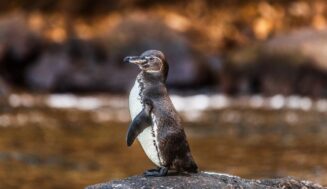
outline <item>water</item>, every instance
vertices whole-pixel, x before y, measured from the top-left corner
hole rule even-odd
[[[94,97],[105,102],[103,106],[99,106],[91,97],[81,108],[74,106],[67,106],[70,102],[66,101],[66,108],[52,107],[48,96],[28,96],[13,96],[12,102],[16,102],[15,106],[3,99],[0,113],[0,188],[80,188],[94,183],[121,178],[141,173],[145,170],[154,167],[147,158],[138,143],[129,148],[125,145],[125,134],[129,119],[129,115],[125,105],[126,99],[122,97],[112,98]],[[271,108],[263,107],[255,108],[250,106],[237,104],[232,106],[228,105],[217,108],[202,108],[187,112],[181,112],[193,155],[201,170],[222,172],[250,178],[293,176],[302,179],[310,180],[327,185],[327,112],[314,109]],[[92,104],[91,108],[85,104]],[[81,104],[80,100],[75,104]]]

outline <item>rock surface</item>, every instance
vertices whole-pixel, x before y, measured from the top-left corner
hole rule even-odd
[[[225,174],[206,172],[202,172],[197,174],[185,175],[162,177],[156,177],[148,178],[141,176],[135,176],[129,177],[125,179],[120,180],[116,180],[104,183],[97,184],[90,186],[86,187],[86,189],[107,189],[120,188],[124,189],[141,188],[145,189],[150,188],[180,188],[195,189],[202,188],[200,189],[211,188],[226,188],[233,189],[231,188],[256,189],[275,189],[280,188],[287,189],[291,188],[300,189],[320,189],[327,188],[317,184],[307,181],[301,181],[294,179],[290,177],[277,179],[263,179],[257,180],[245,179],[235,176]]]
[[[260,44],[255,44],[235,51],[225,60],[231,65],[225,65],[221,80],[221,87],[224,92],[231,94],[253,94],[260,93],[269,96],[278,94],[289,95],[296,94],[304,96],[319,97],[323,97],[327,95],[327,91],[325,87],[327,84],[327,60],[326,56],[327,44],[327,30],[318,31],[310,29],[302,29],[287,34],[276,36]]]

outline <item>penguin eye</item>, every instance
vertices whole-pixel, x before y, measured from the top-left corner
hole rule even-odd
[[[152,61],[154,60],[154,57],[150,56],[152,57],[149,57],[149,60]]]

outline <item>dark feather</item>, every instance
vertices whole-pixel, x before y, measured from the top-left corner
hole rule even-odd
[[[151,126],[152,124],[151,113],[151,109],[152,109],[149,104],[145,104],[145,106],[143,110],[134,118],[132,122],[129,126],[127,133],[126,141],[128,146],[131,146],[133,143],[136,137],[147,127]]]

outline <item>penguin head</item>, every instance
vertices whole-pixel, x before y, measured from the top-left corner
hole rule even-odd
[[[124,58],[124,62],[128,63],[132,63],[138,65],[140,69],[148,74],[153,75],[162,75],[166,80],[166,78],[168,74],[168,65],[165,59],[165,58],[164,54],[160,51],[156,50],[148,50],[144,52],[139,56],[129,56]]]

